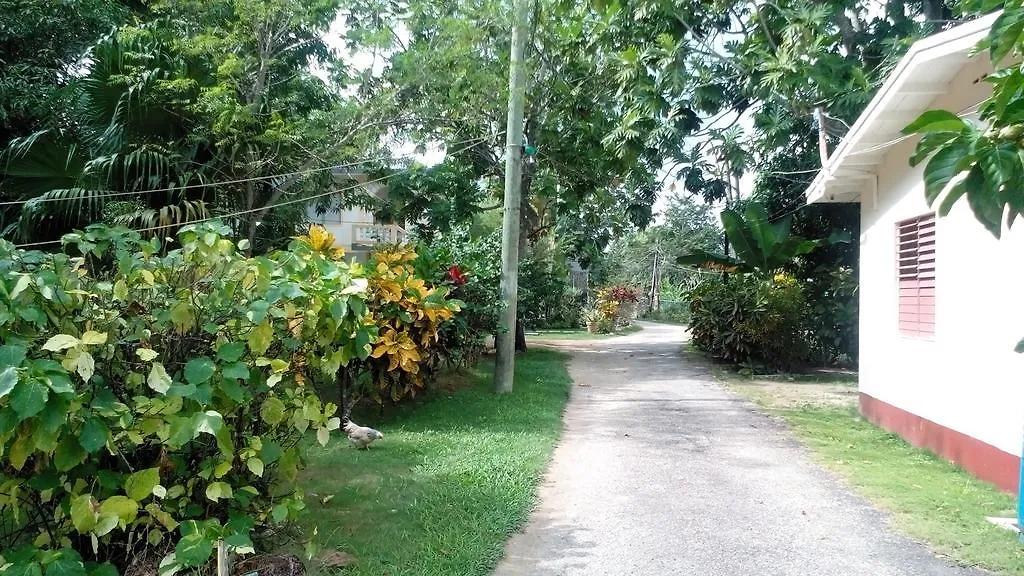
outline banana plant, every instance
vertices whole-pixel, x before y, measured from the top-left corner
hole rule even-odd
[[[791,234],[792,214],[771,223],[765,207],[758,202],[750,202],[742,216],[737,210],[727,209],[720,214],[725,232],[736,256],[714,254],[703,250],[696,250],[677,258],[677,263],[681,265],[728,272],[768,274],[784,266],[796,258],[826,245],[848,241],[844,234],[835,232],[827,239],[809,240]]]

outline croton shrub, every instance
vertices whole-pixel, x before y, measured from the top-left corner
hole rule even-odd
[[[207,563],[218,539],[237,554],[254,551],[253,538],[303,511],[302,493],[292,483],[302,464],[305,435],[325,445],[341,423],[335,405],[322,401],[316,391],[355,371],[370,370],[378,389],[422,385],[422,366],[438,327],[459,308],[440,290],[430,290],[409,273],[408,251],[387,252],[368,267],[345,263],[329,235],[318,229],[293,241],[288,251],[247,258],[222,224],[210,223],[183,228],[174,251],[129,231],[97,227],[66,236],[62,253],[26,252],[0,241],[0,553],[5,573],[48,576],[108,574],[140,559],[159,562],[162,575]]]

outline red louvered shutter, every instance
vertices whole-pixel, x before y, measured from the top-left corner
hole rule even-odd
[[[897,250],[899,297],[899,329],[902,334],[913,336],[929,336],[935,333],[935,221],[934,214],[928,214],[897,223]]]

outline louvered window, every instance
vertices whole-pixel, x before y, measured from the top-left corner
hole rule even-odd
[[[899,304],[899,329],[902,334],[913,336],[929,336],[935,333],[935,218],[933,213],[897,223]]]

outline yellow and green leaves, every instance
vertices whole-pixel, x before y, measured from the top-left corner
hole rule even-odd
[[[303,509],[300,495],[281,495],[281,483],[297,477],[307,434],[324,446],[341,424],[334,405],[322,402],[316,391],[332,384],[343,365],[356,374],[381,369],[416,375],[439,326],[457,307],[408,271],[410,254],[401,255],[385,267],[389,279],[398,283],[397,309],[382,311],[380,295],[360,268],[304,250],[251,258],[238,253],[215,225],[198,225],[181,232],[182,249],[161,253],[133,234],[92,229],[80,236],[105,236],[80,248],[112,267],[100,271],[60,254],[31,254],[32,267],[0,269],[0,307],[14,308],[12,297],[31,299],[46,321],[0,313],[0,329],[11,335],[0,348],[0,457],[14,484],[33,497],[0,502],[26,515],[22,501],[43,500],[42,516],[54,519],[37,542],[48,548],[70,539],[109,555],[118,540],[129,537],[165,548],[168,537],[178,544],[164,566],[190,567],[207,561],[213,540],[224,538],[234,550],[252,552],[250,533],[255,522],[287,521]],[[381,327],[392,321],[403,321],[403,335],[391,337],[398,348],[367,365]],[[227,519],[246,518],[250,524],[233,524]]]

